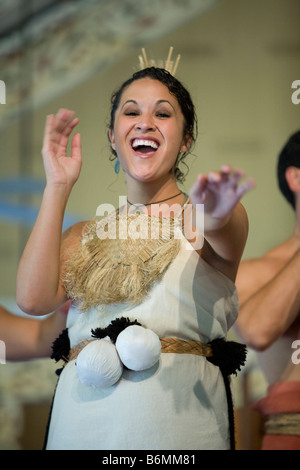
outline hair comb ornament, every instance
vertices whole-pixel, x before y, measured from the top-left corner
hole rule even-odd
[[[168,71],[171,75],[175,76],[176,71],[181,57],[179,53],[175,62],[171,60],[172,55],[173,51],[173,47],[170,47],[168,56],[166,61],[161,60],[157,62],[154,59],[148,60],[145,49],[143,47],[142,50],[142,55],[139,55],[139,60],[140,70],[144,69],[148,67],[155,67],[162,68]]]

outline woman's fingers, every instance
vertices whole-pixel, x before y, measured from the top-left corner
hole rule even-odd
[[[239,200],[240,198],[247,192],[255,187],[255,181],[253,178],[249,178],[245,181],[241,182],[240,181],[245,175],[244,171],[240,169],[233,169],[229,177],[228,178],[228,184],[236,191],[236,195]]]
[[[81,141],[80,134],[78,133],[76,134],[75,134],[72,140],[72,158],[77,159],[75,160],[81,161]]]
[[[46,122],[44,131],[44,135],[42,153],[43,153],[48,150],[49,150],[50,146],[51,136],[53,127],[54,119],[55,118],[54,115],[48,115],[46,118]]]
[[[237,195],[239,199],[246,193],[252,189],[255,188],[256,184],[254,179],[253,178],[249,178],[249,179],[237,186]]]
[[[58,133],[62,133],[64,130],[66,126],[71,120],[75,114],[74,111],[62,108],[57,113],[55,117],[55,129]]]
[[[208,173],[207,178],[207,182],[208,188],[212,191],[220,191],[222,187],[224,191],[231,190],[236,192],[237,197],[241,198],[243,194],[244,194],[255,186],[255,181],[251,178],[241,184],[240,181],[245,175],[245,172],[241,169],[237,168],[233,168],[228,165],[223,165],[220,169],[220,171],[212,171]]]
[[[75,112],[65,109],[60,109],[56,115],[51,114],[47,116],[44,134],[43,153],[49,151],[53,152],[57,156],[66,156],[66,151],[70,135],[80,120],[77,118],[73,118]]]
[[[223,204],[228,204],[230,200],[237,202],[245,193],[255,187],[255,181],[251,178],[243,182],[239,182],[245,175],[244,171],[240,169],[233,169],[228,165],[223,165],[219,171],[210,171],[207,175],[199,174],[197,180],[190,192],[190,196],[199,202],[204,202],[207,204],[209,200],[213,201],[215,203],[224,199]]]
[[[220,172],[214,171],[212,171],[208,173],[207,178],[208,182],[211,183],[217,183],[221,181],[222,180],[222,176]]]
[[[66,154],[67,147],[69,139],[69,138],[73,130],[76,126],[78,124],[79,120],[78,118],[74,118],[73,120],[67,123],[66,123],[64,128],[62,128],[61,133],[58,137],[58,147],[57,151],[59,156],[63,155],[64,157]]]

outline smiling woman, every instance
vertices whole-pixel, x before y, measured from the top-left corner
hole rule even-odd
[[[223,165],[220,171],[198,176],[189,197],[177,188],[184,176],[179,166],[190,150],[197,133],[197,120],[190,95],[183,85],[164,69],[149,67],[131,76],[112,97],[111,119],[108,134],[113,152],[124,170],[127,186],[127,199],[123,205],[103,219],[102,228],[107,227],[107,220],[115,222],[117,236],[103,229],[101,238],[97,219],[76,224],[61,236],[63,215],[71,191],[80,174],[81,164],[80,136],[76,133],[72,140],[72,156],[67,158],[66,150],[70,135],[78,122],[72,111],[63,108],[55,115],[48,116],[45,129],[43,156],[47,182],[39,215],[20,262],[17,279],[17,301],[24,312],[38,315],[52,311],[68,298],[72,301],[67,320],[67,328],[55,343],[54,358],[66,361],[56,389],[47,439],[47,449],[162,449],[234,449],[233,414],[228,375],[238,369],[245,359],[244,348],[233,348],[225,342],[226,336],[237,315],[237,297],[234,281],[247,236],[248,226],[246,214],[239,200],[254,185],[251,179],[239,185],[243,172]],[[203,224],[199,227],[197,216],[204,208],[204,241],[199,248],[186,234],[193,220],[197,231],[203,232]],[[158,228],[156,237],[141,237],[138,229],[143,219],[145,227]],[[121,336],[128,339],[122,342],[122,354],[117,355]],[[124,357],[130,357],[134,367],[125,362]],[[152,359],[145,363],[144,356]],[[88,384],[81,378],[88,377]]]
[[[176,192],[176,181],[174,177],[176,162],[179,154],[187,151],[190,138],[184,134],[184,117],[179,104],[176,98],[163,83],[148,77],[136,80],[126,87],[123,92],[119,107],[116,111],[114,118],[114,126],[109,133],[112,148],[116,151],[122,167],[125,172],[126,180],[129,185],[128,198],[132,199],[135,192],[140,192],[138,187],[140,183],[160,180],[162,176],[168,180],[159,192],[159,198],[163,198],[168,191]]]
[[[145,128],[146,130],[146,140],[149,140],[151,133],[151,127],[156,127],[156,123],[161,122],[156,133],[159,136],[155,138],[151,137],[151,141],[159,146],[163,135],[159,135],[161,126],[165,126],[162,122],[169,119],[177,120],[177,136],[185,141],[185,145],[175,150],[177,158],[174,168],[175,179],[180,182],[184,182],[184,175],[179,165],[185,158],[190,151],[197,135],[197,119],[193,103],[189,93],[175,77],[164,70],[154,67],[150,67],[137,72],[116,91],[112,97],[112,101],[111,118],[109,128],[109,135],[110,141],[113,137],[113,132],[118,107],[125,116],[131,117],[137,128],[140,135]],[[139,102],[132,98],[131,85],[140,90],[139,92],[140,100]],[[117,158],[117,154],[115,150],[113,142],[111,142],[112,148],[113,158]],[[148,89],[148,94],[143,84],[147,83]],[[150,99],[147,104],[147,95]]]

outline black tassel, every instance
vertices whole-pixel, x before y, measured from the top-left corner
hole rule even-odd
[[[116,341],[118,336],[121,332],[122,331],[129,326],[133,325],[137,325],[141,326],[141,324],[137,322],[137,320],[132,321],[128,319],[130,318],[121,317],[114,320],[105,328],[96,328],[95,330],[91,329],[92,337],[96,338],[101,339],[107,336],[109,336],[114,345]]]
[[[229,431],[230,439],[230,450],[235,450],[236,447],[235,442],[235,429],[234,412],[233,401],[231,392],[230,381],[229,377],[222,372],[222,369],[221,371],[224,382],[226,393],[228,408]]]
[[[68,329],[64,329],[57,339],[53,342],[52,347],[52,352],[51,359],[53,359],[57,362],[62,359],[66,362],[68,361],[68,357],[70,349],[70,343],[68,333]]]
[[[219,367],[226,376],[233,374],[237,375],[237,371],[240,371],[242,366],[245,364],[247,353],[246,345],[231,341],[226,342],[224,338],[217,338],[210,343],[212,350],[213,356],[207,358],[208,361]]]

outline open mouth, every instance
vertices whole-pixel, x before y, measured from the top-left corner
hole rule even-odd
[[[157,141],[150,139],[144,139],[136,138],[132,140],[131,145],[134,151],[145,155],[154,153],[159,147],[159,143]]]

